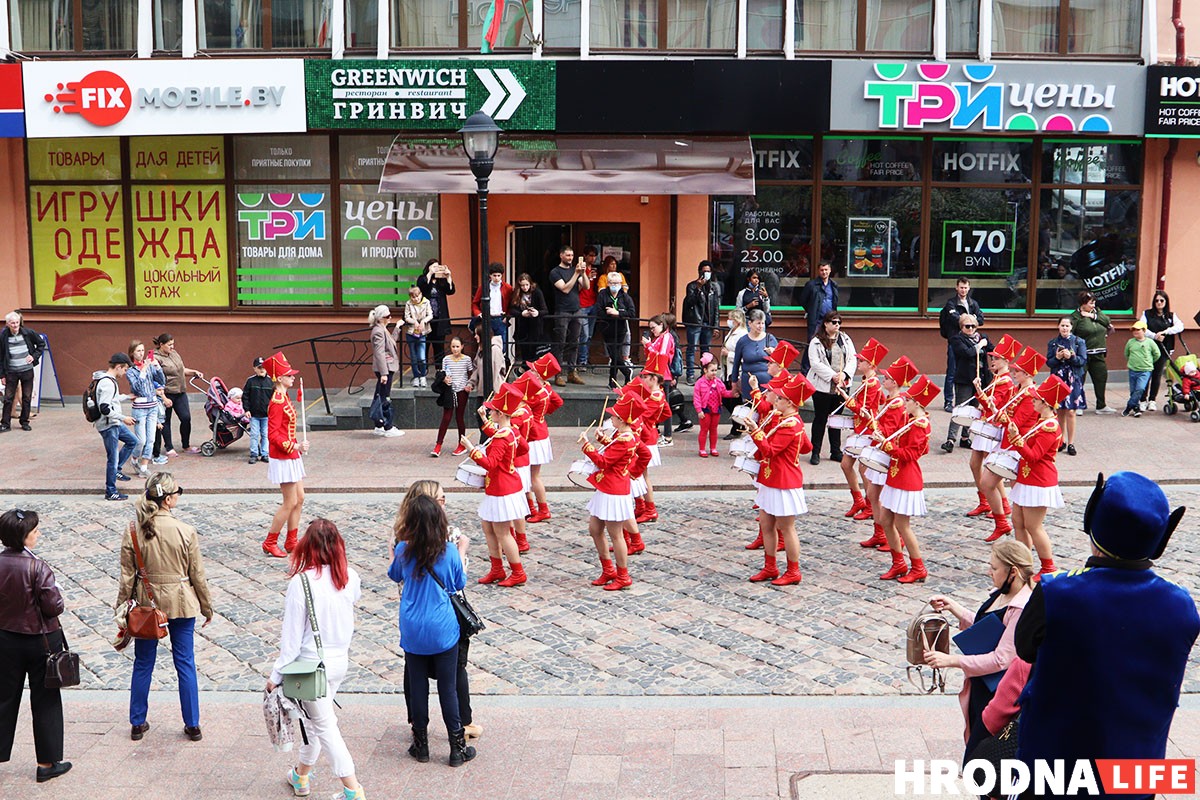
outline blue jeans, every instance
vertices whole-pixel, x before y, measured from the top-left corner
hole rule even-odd
[[[1130,396],[1126,406],[1126,410],[1136,410],[1139,404],[1143,399],[1153,371],[1141,371],[1129,370],[1129,378]]]
[[[250,440],[250,456],[267,457],[269,452],[267,435],[268,423],[268,417],[251,417],[249,432]]]
[[[117,473],[126,463],[139,443],[138,437],[122,423],[99,431],[105,447],[107,460],[106,483],[106,495],[112,495],[117,493],[116,483]]]
[[[412,373],[413,379],[427,377],[426,348],[426,337],[423,335],[417,335],[407,334],[406,338],[409,350]]]
[[[199,727],[199,709],[197,677],[194,656],[194,640],[195,618],[168,619],[168,627],[172,656],[177,675],[179,696],[183,721],[186,727]],[[129,720],[131,725],[145,724],[148,708],[148,695],[156,659],[158,640],[135,639],[135,657],[130,690]]]
[[[578,355],[578,365],[582,367],[587,367],[589,362],[590,354],[590,344],[594,331],[596,319],[594,312],[595,306],[581,309],[581,313],[585,315],[581,319]]]
[[[947,347],[947,360],[946,375],[943,390],[943,398],[945,406],[951,407],[955,405],[957,400],[955,393],[956,361],[955,355],[948,342]],[[966,402],[965,398],[962,402]]]
[[[453,734],[462,728],[457,691],[458,658],[459,648],[457,644],[445,652],[431,655],[420,655],[405,651],[405,668],[410,681],[410,713],[411,725],[417,729],[426,729],[429,723],[428,692],[429,678],[436,678],[442,716],[448,733]]]
[[[140,458],[148,460],[152,458],[152,454],[158,420],[158,407],[149,408],[134,408],[131,413],[135,421],[133,432],[138,440],[138,445],[134,451],[139,454]]]
[[[704,325],[686,325],[687,340],[686,363],[686,371],[688,382],[694,378],[694,371],[697,367],[696,356],[696,349],[699,348],[703,351],[707,351],[711,342],[712,328]]]

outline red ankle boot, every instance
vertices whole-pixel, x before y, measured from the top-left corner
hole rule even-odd
[[[848,518],[853,517],[861,511],[866,504],[865,498],[861,492],[852,492],[853,502],[851,508],[843,516]]]
[[[909,584],[919,582],[924,582],[929,575],[922,559],[913,558],[912,561],[912,567],[906,574],[898,578],[899,583]]]
[[[907,574],[908,568],[902,554],[892,551],[892,567],[886,572],[880,576],[880,580],[892,580],[897,579]]]
[[[776,552],[780,552],[785,550],[785,545],[782,534],[777,530],[776,535],[777,541]]]
[[[517,545],[518,551],[519,553],[524,554],[530,550],[530,546],[528,542],[526,533],[516,531],[515,526],[510,529]]]
[[[854,515],[853,519],[861,521],[873,518],[873,507],[869,499],[864,497],[862,508]]]
[[[590,583],[594,586],[604,586],[617,577],[617,573],[612,560],[608,559],[601,559],[602,573]]]
[[[530,517],[536,515],[537,510],[537,506],[534,499],[531,495],[527,495],[526,498],[529,512],[526,516],[526,521]]]
[[[983,492],[977,492],[979,504],[974,508],[965,514],[969,517],[976,517],[991,514],[991,508],[988,500],[986,496]]]
[[[635,520],[644,513],[645,506],[645,502],[643,497],[634,498],[634,516]]]
[[[629,588],[633,584],[627,568],[617,568],[615,576],[613,580],[603,587],[605,591],[617,591]]]
[[[296,548],[298,540],[298,529],[292,529],[287,532],[283,550],[289,554]]]
[[[873,533],[870,538],[859,543],[861,547],[867,548],[884,547],[888,547],[886,535],[882,527],[879,523],[875,523],[873,529]]]
[[[993,513],[992,515],[995,525],[993,532],[985,538],[985,542],[992,543],[1008,534],[1012,533],[1013,527],[1005,515]]]
[[[802,579],[798,564],[798,562],[793,562],[789,560],[787,563],[787,567],[785,572],[777,578],[771,581],[772,585],[779,586],[783,586],[799,584]]]
[[[503,567],[503,562],[501,558],[490,558],[490,570],[478,580],[478,584],[490,584],[505,579],[507,576]]]
[[[635,521],[639,523],[648,523],[655,522],[659,519],[656,506],[653,502],[647,501],[643,511],[643,515],[635,518]]]
[[[760,528],[754,541],[749,544],[745,545],[745,549],[752,550],[762,549],[764,546],[762,533]]]
[[[773,580],[779,577],[779,574],[776,563],[776,558],[772,555],[764,555],[764,566],[762,570],[750,578],[750,582],[761,582]]]
[[[262,552],[276,558],[287,558],[287,554],[279,548],[278,543],[279,533],[270,532],[262,543]]]
[[[1053,574],[1056,570],[1056,569],[1053,559],[1040,559],[1041,565],[1040,571],[1032,578],[1033,582],[1040,582],[1042,576],[1048,574]]]
[[[509,576],[500,581],[497,585],[503,587],[508,588],[525,584],[528,579],[522,564],[519,562],[510,566],[511,572]]]
[[[1012,512],[1011,504],[1009,498],[1003,496],[1002,501],[1003,507],[1003,511],[1006,516],[1011,516]]]
[[[646,548],[643,540],[639,532],[631,532],[625,531],[628,538],[627,545],[627,551],[629,555],[634,555],[642,553]]]

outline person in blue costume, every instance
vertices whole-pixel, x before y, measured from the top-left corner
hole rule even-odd
[[[1031,767],[1036,759],[1065,759],[1068,776],[1078,759],[1163,759],[1191,648],[1200,633],[1200,621],[1195,602],[1186,590],[1154,573],[1152,561],[1161,558],[1185,508],[1171,510],[1163,490],[1148,478],[1133,472],[1116,472],[1106,481],[1101,474],[1084,514],[1084,529],[1091,539],[1092,553],[1084,568],[1046,575],[1030,598],[1014,632],[1018,657],[1035,665],[1021,698],[1017,757]]]

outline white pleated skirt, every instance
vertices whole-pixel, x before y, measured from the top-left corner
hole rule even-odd
[[[916,516],[924,516],[928,514],[923,491],[908,491],[885,485],[880,496],[880,501],[883,507],[897,514],[911,517]]]
[[[546,438],[529,442],[529,454],[531,466],[548,464],[553,461],[553,453],[550,439]]]
[[[271,483],[278,485],[297,482],[303,479],[306,475],[303,464],[302,457],[291,459],[285,459],[271,458],[268,464],[267,476]]]
[[[529,511],[524,492],[519,491],[508,495],[500,496],[485,495],[480,505],[478,514],[482,520],[490,522],[509,522],[524,518]]]
[[[659,445],[655,444],[648,446],[651,452],[651,458],[648,464],[648,467],[652,467],[661,466],[662,462]]]
[[[1017,481],[1012,486],[1009,492],[1009,499],[1012,504],[1030,508],[1041,507],[1052,509],[1064,508],[1065,503],[1059,485],[1047,487],[1028,485]]]
[[[756,484],[758,488],[756,502],[760,509],[773,516],[780,517],[800,515],[808,512],[803,488],[787,489],[780,489]]]
[[[1000,446],[1000,442],[981,436],[973,436],[971,439],[971,449],[975,451],[986,453],[992,453],[997,451]]]
[[[880,486],[884,486],[886,481],[886,473],[871,469],[865,469],[865,478],[873,484]]]
[[[631,479],[631,497],[635,498],[639,498],[647,494],[647,486],[644,476],[640,476],[635,479]]]
[[[631,495],[612,495],[596,490],[586,506],[589,514],[601,520],[619,522],[634,519],[634,505]]]
[[[531,492],[531,467],[527,465],[525,466],[518,466],[516,469],[521,478],[523,490],[526,493]]]

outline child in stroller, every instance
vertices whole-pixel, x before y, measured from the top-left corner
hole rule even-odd
[[[1165,369],[1167,377],[1167,401],[1163,408],[1164,414],[1173,415],[1181,409],[1189,414],[1190,419],[1194,422],[1200,422],[1200,361],[1195,354],[1188,352],[1186,354],[1168,362]]]
[[[207,386],[195,386],[205,392],[205,411],[212,435],[211,439],[200,445],[201,454],[205,456],[213,456],[217,449],[224,449],[239,439],[248,431],[249,417],[240,403],[241,389],[231,390],[239,395],[236,400],[231,397],[231,392],[220,377],[213,375],[210,382],[196,376],[191,379],[194,385],[197,380]]]

